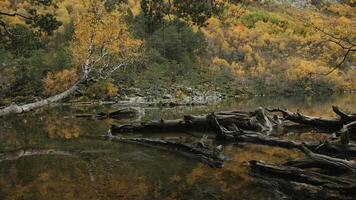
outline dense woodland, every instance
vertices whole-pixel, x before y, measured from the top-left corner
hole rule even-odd
[[[260,1],[244,0],[0,0],[0,200],[5,199],[240,199],[356,199],[356,115],[355,111],[356,71],[356,4],[354,0],[266,0]]]
[[[218,91],[232,96],[244,94],[292,94],[305,93],[312,94],[351,91],[356,88],[355,51],[355,3],[351,1],[340,2],[316,1],[295,5],[282,1],[198,1],[162,0],[157,1],[145,0],[92,0],[88,1],[74,0],[5,0],[0,2],[0,29],[1,33],[0,48],[0,105],[21,104],[31,102],[57,94],[68,89],[76,83],[80,82],[80,87],[72,98],[83,100],[92,99],[114,99],[130,93],[130,89],[139,89],[143,95],[148,94],[162,95],[162,90],[178,86],[188,86],[201,91]],[[173,94],[179,99],[188,94],[184,89],[176,89]]]

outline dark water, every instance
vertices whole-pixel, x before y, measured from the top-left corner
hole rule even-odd
[[[225,146],[225,153],[232,158],[222,169],[213,169],[206,165],[172,152],[131,144],[91,139],[85,136],[104,135],[112,123],[124,123],[125,121],[106,120],[100,121],[77,119],[71,116],[80,113],[93,113],[104,111],[113,110],[113,107],[103,107],[64,106],[43,109],[34,113],[19,116],[2,118],[0,124],[0,199],[79,199],[227,199],[274,199],[273,192],[263,190],[263,187],[253,182],[249,176],[246,162],[250,160],[262,160],[272,163],[281,163],[302,156],[298,151],[256,145]],[[337,105],[346,110],[355,111],[356,101],[356,94],[337,96],[276,98],[266,97],[258,97],[248,100],[230,101],[206,107],[181,107],[169,109],[144,109],[145,115],[141,120],[178,118],[185,114],[200,114],[212,111],[238,109],[249,110],[260,106],[269,107],[283,107],[294,111],[298,109],[302,112],[310,115],[327,116],[334,116],[330,106]],[[177,138],[192,141],[199,141],[199,134],[182,132],[163,134],[131,134],[126,137],[142,137]],[[327,136],[308,132],[297,135],[292,133],[289,137],[296,139],[319,139]]]

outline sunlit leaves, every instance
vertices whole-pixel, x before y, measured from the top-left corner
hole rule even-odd
[[[117,11],[108,12],[100,1],[90,0],[92,1],[83,1],[83,6],[87,11],[84,13],[79,13],[75,16],[74,23],[75,28],[73,44],[71,45],[72,59],[74,66],[82,66],[88,58],[87,56],[91,56],[91,61],[94,62],[104,56],[106,56],[108,60],[103,59],[98,65],[102,66],[104,62],[119,62],[123,60],[128,60],[137,58],[140,54],[139,50],[142,43],[140,40],[133,39],[128,31],[127,25],[124,19],[123,14]],[[92,52],[88,52],[91,44]]]
[[[66,69],[62,71],[55,73],[49,72],[43,82],[44,82],[44,87],[46,96],[47,95],[53,95],[62,92],[66,90],[70,87],[74,85],[74,83],[78,80],[77,71],[75,68],[69,69],[71,70]]]

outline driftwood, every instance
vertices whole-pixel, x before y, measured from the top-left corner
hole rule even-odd
[[[111,129],[112,129],[113,133],[138,132],[166,132],[189,131],[200,131],[204,132],[213,130],[213,128],[210,124],[208,118],[209,114],[199,116],[185,115],[183,119],[167,120],[159,120],[147,122],[143,122],[140,124],[113,125]],[[266,115],[264,109],[260,108],[255,111],[251,112],[237,111],[221,112],[217,112],[216,115],[218,122],[231,129],[237,129],[251,130],[265,132],[270,132],[273,128],[273,126],[278,125],[278,121]]]
[[[340,129],[345,125],[350,123],[354,121],[356,121],[356,114],[347,114],[339,108],[335,106],[333,106],[333,111],[340,117],[338,118],[334,118],[326,119],[328,118],[315,117],[304,115],[298,112],[294,113],[287,110],[279,109],[281,108],[271,109],[265,109],[271,112],[278,112],[282,113],[284,119],[287,120],[297,123],[310,126],[315,127],[319,129],[326,129],[331,131],[335,131]]]
[[[159,120],[147,122],[142,122],[141,124],[133,125],[112,125],[111,129],[112,129],[113,133],[137,132],[166,132],[189,131],[209,131],[210,129],[204,117],[186,116],[185,115],[183,119],[173,120]]]
[[[288,199],[334,199],[354,199],[356,195],[356,179],[353,177],[330,176],[316,172],[308,171],[296,167],[273,165],[258,161],[250,161],[249,164],[251,170],[251,174],[257,182],[265,183],[269,190],[271,190],[270,186],[274,185],[278,191],[282,192]]]
[[[270,136],[257,132],[252,131],[240,130],[231,131],[220,125],[214,113],[212,113],[209,118],[209,121],[214,130],[216,134],[216,139],[229,143],[243,143],[241,142],[275,146],[290,149],[294,148],[297,149],[301,149],[305,146],[310,149],[316,152],[329,155],[336,156],[336,155],[345,158],[352,157],[356,157],[356,145],[352,144],[342,144],[326,142],[322,143],[312,142],[308,142],[294,141],[286,140],[275,137]]]
[[[258,181],[262,183],[268,183],[269,186],[274,185],[276,189],[285,195],[289,199],[355,199],[356,195],[356,162],[332,157],[312,152],[312,151],[303,144],[301,149],[308,157],[288,162],[283,165],[277,165],[267,164],[260,161],[249,161],[252,176]],[[308,171],[305,169],[314,169]]]
[[[340,137],[341,143],[346,144],[348,144],[350,142],[350,138],[352,140],[356,140],[356,121],[355,121],[353,122],[352,122],[343,126],[337,133]]]
[[[350,161],[343,159],[335,158],[328,156],[327,156],[320,154],[314,153],[307,148],[308,147],[303,146],[302,150],[306,155],[308,157],[291,161],[290,161],[284,164],[286,166],[296,167],[304,169],[311,168],[318,168],[323,169],[328,171],[332,174],[336,174],[355,173],[356,171],[356,164],[354,161]]]
[[[18,114],[28,112],[35,109],[49,105],[49,104],[61,101],[74,93],[79,89],[79,85],[81,84],[81,81],[80,81],[65,91],[56,95],[50,97],[36,102],[23,105],[21,105],[13,104],[0,110],[0,117],[3,116],[10,114]]]

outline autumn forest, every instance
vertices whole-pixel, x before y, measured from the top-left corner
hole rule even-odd
[[[351,0],[83,0],[0,0],[0,200],[16,199],[262,199],[355,199],[356,193],[356,2]]]

